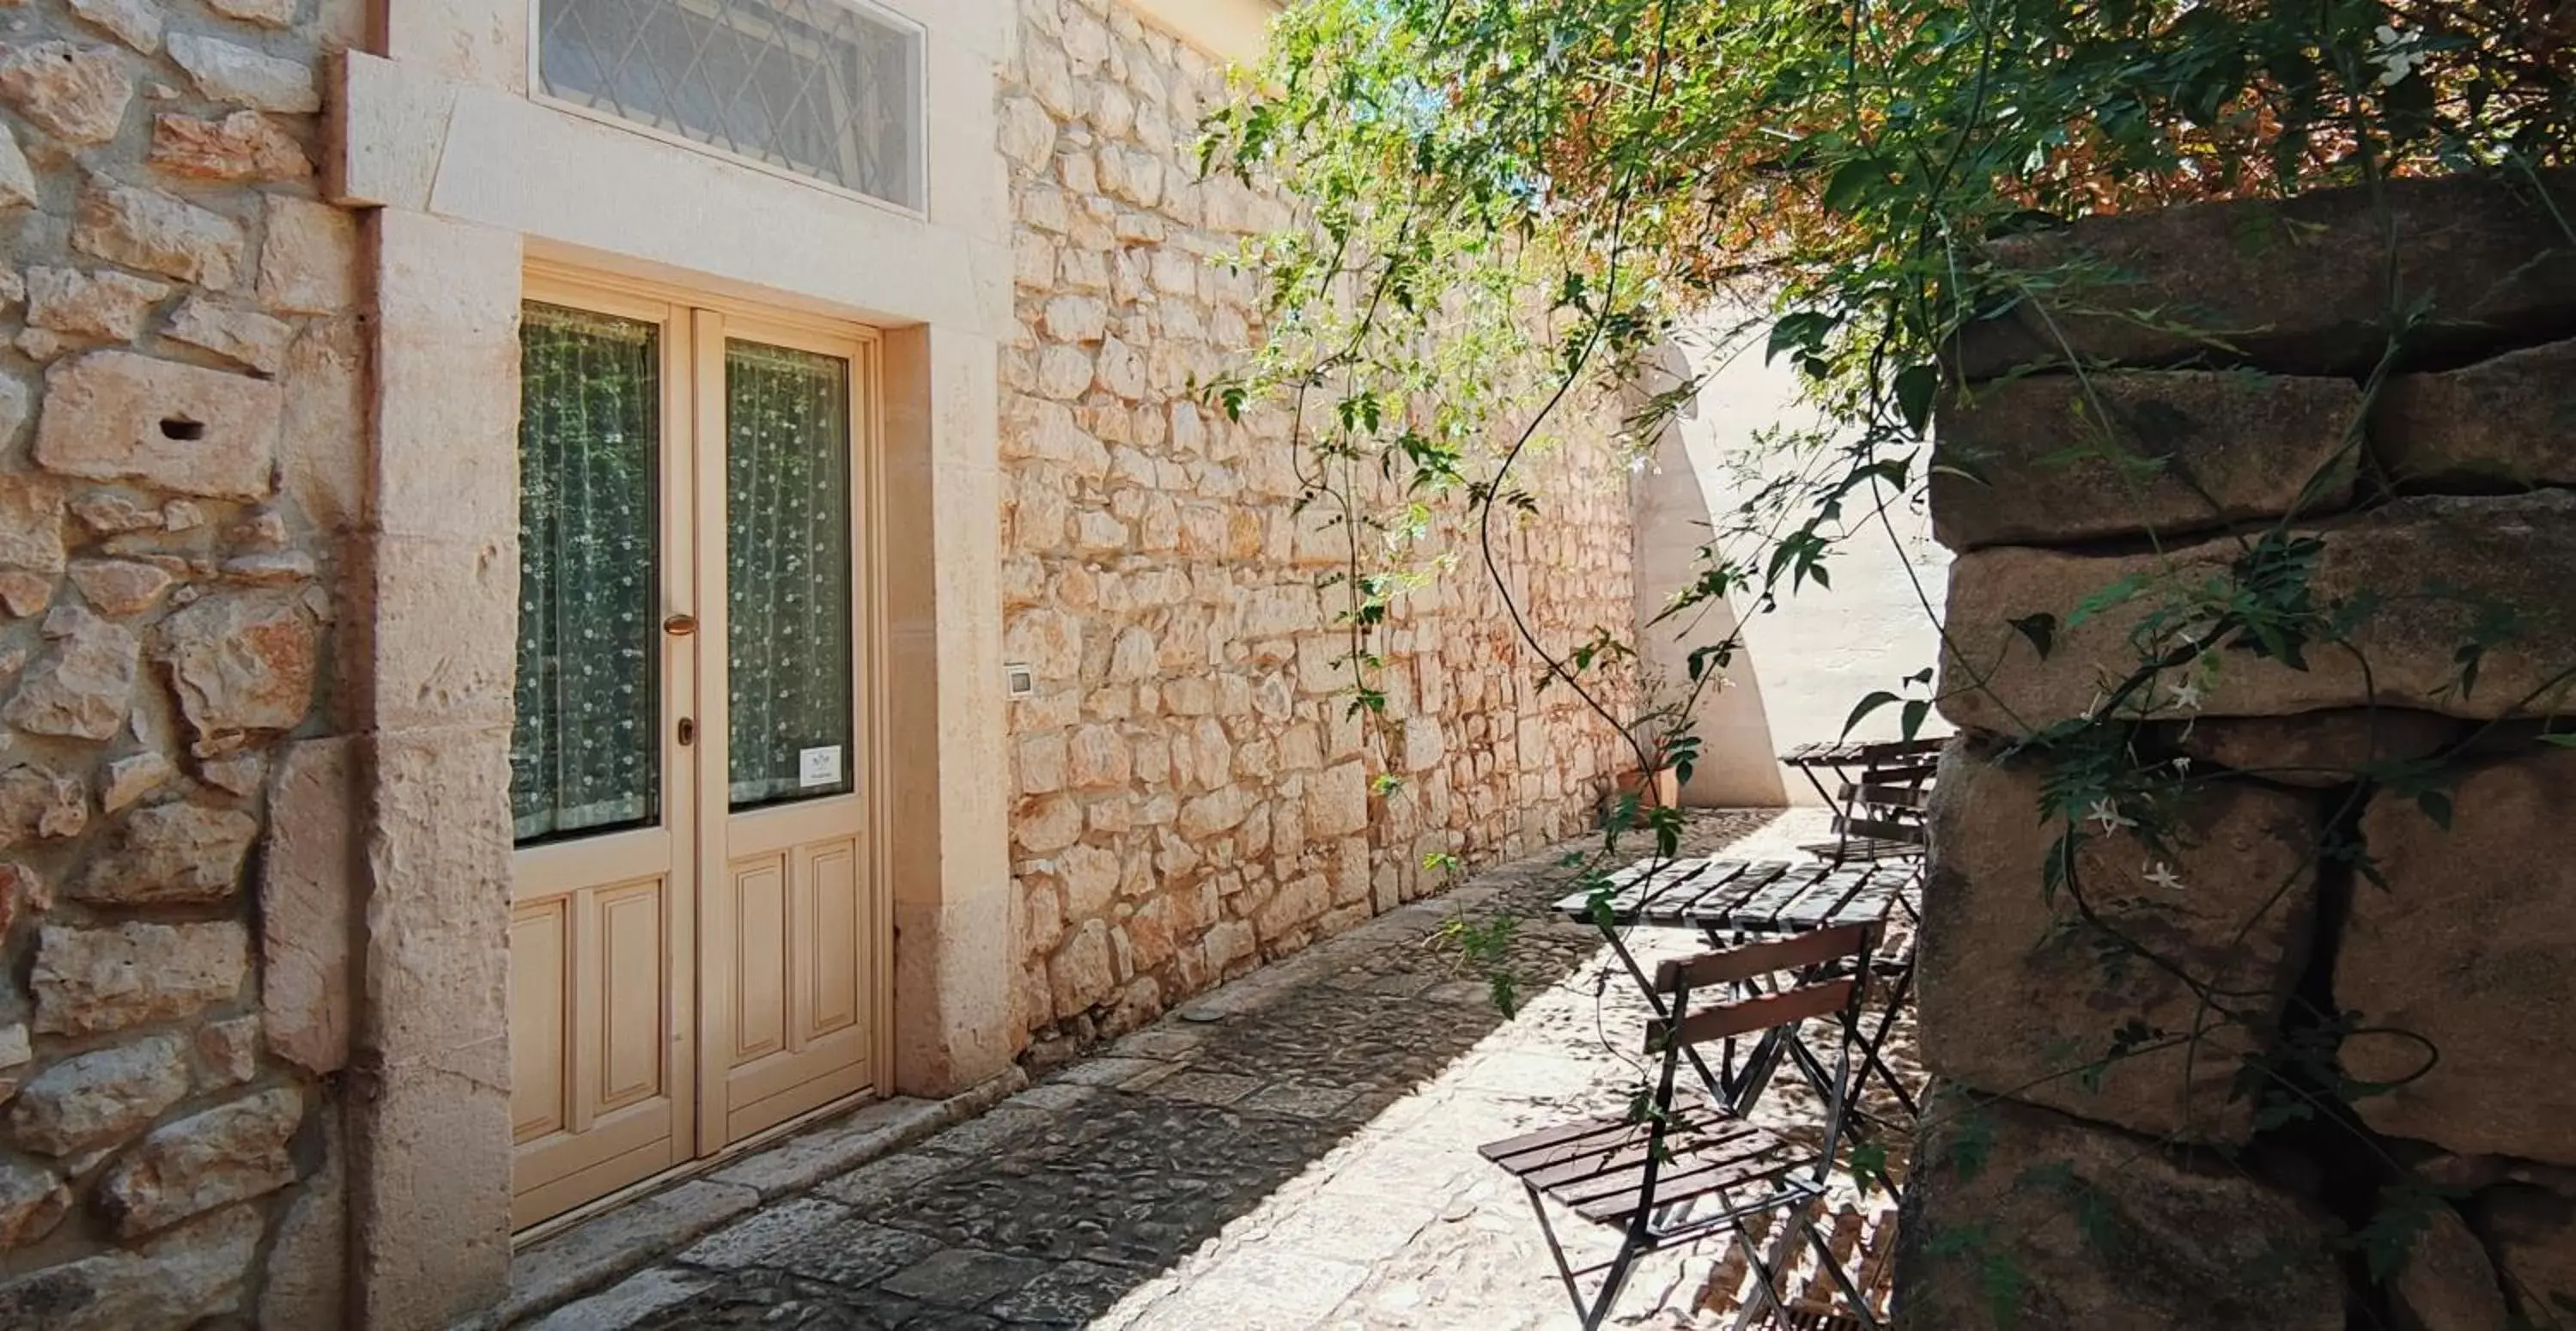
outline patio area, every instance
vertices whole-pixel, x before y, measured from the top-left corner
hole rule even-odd
[[[551,1331],[694,1327],[967,1328],[1058,1326],[1194,1331],[1204,1328],[1542,1328],[1575,1324],[1522,1189],[1475,1154],[1477,1145],[1582,1115],[1621,1112],[1636,1088],[1643,1003],[1595,932],[1545,913],[1566,883],[1561,849],[1482,874],[1443,897],[1411,905],[1214,992],[946,1132],[752,1211],[665,1260],[536,1323]],[[1649,1258],[1629,1284],[1614,1324],[1675,1327],[1731,1323],[1718,1310],[1740,1267],[1713,1241]],[[1684,853],[1789,858],[1826,831],[1821,812],[1710,813],[1694,818]],[[1506,955],[1524,987],[1521,1012],[1506,1021],[1442,928],[1452,919],[1519,918]],[[1577,1222],[1561,1226],[1576,1261],[1606,1255],[1611,1232]],[[1635,940],[1646,958],[1690,951],[1695,940],[1679,930],[1646,930]],[[1763,1104],[1790,1121],[1808,1109],[1785,1076]]]

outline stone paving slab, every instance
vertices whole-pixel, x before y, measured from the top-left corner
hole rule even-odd
[[[763,1183],[763,1205],[671,1259],[546,1320],[547,1331],[654,1331],[747,1326],[925,1330],[1091,1326],[1121,1331],[1559,1328],[1575,1322],[1521,1189],[1475,1156],[1475,1145],[1583,1114],[1619,1112],[1638,1085],[1641,1003],[1591,931],[1544,914],[1568,878],[1559,853],[1484,874],[1444,899],[1406,907],[1208,995],[938,1137],[788,1193],[831,1148],[787,1142],[788,1163],[745,1162],[726,1172],[736,1184]],[[1713,1252],[1661,1253],[1640,1270],[1616,1320],[1622,1326],[1696,1326]],[[1507,1021],[1440,931],[1462,912],[1519,917],[1507,954],[1527,1004]],[[1737,814],[1698,818],[1685,851],[1776,855],[1818,835],[1818,818]],[[1605,1257],[1616,1237],[1578,1222],[1563,1227],[1575,1261]]]

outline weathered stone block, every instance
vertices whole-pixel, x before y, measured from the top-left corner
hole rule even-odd
[[[51,478],[22,474],[0,475],[0,566],[42,573],[62,572],[66,562],[63,526],[66,492],[62,483]]]
[[[2307,963],[2315,890],[2313,859],[2324,825],[2314,798],[2245,784],[2196,786],[2159,851],[2129,832],[2087,822],[2069,886],[2047,889],[2044,871],[2068,827],[2062,819],[2041,820],[2043,770],[2033,763],[1994,763],[1963,744],[1943,758],[1937,787],[1917,978],[1924,1060],[1932,1072],[1981,1091],[2004,1094],[2134,1130],[2191,1141],[2242,1142],[2252,1132],[2253,1104],[2230,1094],[2243,1057],[2267,1047]],[[2227,1012],[2210,1009],[2168,966],[2227,996]],[[2151,1032],[2113,1055],[2121,1030],[2134,1022]],[[2107,929],[2163,961],[2125,951]],[[2078,896],[2101,925],[2083,919]]]
[[[2576,1085],[2532,1071],[2576,1055],[2576,1035],[2564,1018],[2576,1005],[2576,975],[2564,962],[2576,923],[2563,830],[2576,803],[2576,752],[2547,750],[2470,770],[2450,791],[2450,828],[2443,829],[2412,800],[2382,794],[2363,813],[2360,836],[2387,888],[2357,887],[2336,965],[2336,1004],[2360,1013],[2363,1026],[2407,1034],[2357,1034],[2342,1049],[2347,1074],[2363,1080],[2406,1083],[2356,1102],[2357,1111],[2377,1132],[2428,1141],[2460,1154],[2498,1154],[2576,1165]]]
[[[286,322],[254,311],[230,309],[201,298],[190,299],[173,314],[163,331],[167,337],[217,353],[273,377],[285,367],[294,338],[294,328]]]
[[[241,225],[227,216],[199,207],[164,192],[122,185],[103,176],[92,176],[81,191],[72,236],[74,248],[92,256],[181,279],[215,290],[230,289],[238,276],[247,243]]]
[[[115,905],[138,905],[217,902],[231,898],[240,887],[242,868],[260,824],[246,813],[176,801],[135,810],[120,821],[112,845],[92,858],[70,887],[70,895],[84,901]]]
[[[2416,710],[2353,708],[2276,717],[2227,717],[2159,724],[2177,748],[2189,756],[2266,782],[2314,788],[2342,786],[2364,778],[2374,766],[2422,759],[2471,737],[2476,724]]]
[[[200,1025],[194,1032],[193,1041],[201,1066],[200,1089],[215,1089],[244,1084],[256,1078],[261,1037],[261,1020],[255,1016],[243,1016]]]
[[[314,165],[299,143],[278,122],[257,112],[242,110],[216,120],[176,114],[156,115],[149,161],[154,167],[177,175],[210,180],[260,182],[300,179],[313,175]]]
[[[129,352],[105,351],[56,364],[47,373],[48,392],[34,447],[38,464],[57,473],[99,480],[134,479],[189,494],[253,500],[269,493],[281,408],[280,390],[274,382],[160,360]]]
[[[2416,497],[2307,529],[2325,542],[2306,583],[2312,602],[2321,608],[2366,595],[2379,603],[2349,627],[2350,650],[2312,648],[2302,670],[2222,645],[2222,669],[2191,710],[2202,716],[2273,716],[2376,705],[2475,719],[2546,712],[2568,704],[2564,662],[2576,658],[2576,606],[2563,593],[2576,579],[2576,493],[2548,491],[2509,497]],[[2128,677],[2144,659],[2131,635],[2153,614],[2163,612],[2169,649],[2185,625],[2174,593],[2225,575],[2243,547],[2221,539],[2170,550],[2163,556],[2083,556],[2022,547],[1995,547],[1961,556],[1951,568],[1940,698],[1941,713],[1963,728],[2013,734],[2084,714],[2101,703],[2102,683]],[[2459,688],[2457,652],[2478,631],[2481,609],[2473,596],[2516,608],[2517,634],[2485,651],[2474,690]],[[2077,602],[2126,579],[2136,579],[2136,593],[2068,628]],[[2045,658],[2011,621],[2034,615],[2054,616],[2058,628]],[[2138,707],[2153,717],[2182,717],[2171,673]]]
[[[346,1319],[347,1250],[347,1149],[335,1106],[325,1105],[319,1115],[322,1163],[318,1171],[308,1176],[282,1212],[261,1289],[257,1325],[276,1328],[337,1326]]]
[[[12,1163],[0,1165],[0,1252],[45,1238],[69,1211],[72,1203],[71,1192],[52,1170]]]
[[[2416,1236],[2388,1291],[2396,1331],[2484,1331],[2513,1324],[2495,1268],[2479,1240],[2454,1209],[2439,1205]]]
[[[2018,365],[2067,363],[2068,355],[2134,367],[2160,367],[2195,358],[2297,373],[2357,375],[2370,369],[2388,348],[2391,311],[2426,302],[2429,312],[2406,329],[2407,347],[2418,356],[2460,346],[2483,347],[2522,331],[2556,331],[2559,313],[2576,303],[2576,252],[2550,210],[2512,182],[2459,176],[2308,193],[2291,199],[2216,202],[2088,220],[2075,226],[2000,240],[1991,249],[2003,270],[2046,276],[2049,283],[2003,317],[1965,329],[1949,359],[1954,372],[1974,381]],[[2559,198],[2576,188],[2576,173],[2543,172],[2540,187]],[[2405,299],[2391,300],[2390,280]]]
[[[121,811],[175,775],[176,769],[167,758],[156,752],[144,752],[113,760],[106,768],[106,783],[101,792],[102,809],[111,815]]]
[[[359,245],[356,219],[351,213],[327,203],[275,194],[269,198],[266,232],[261,251],[258,293],[262,301],[275,310],[317,314],[337,313],[357,305]]]
[[[134,1331],[138,1328],[183,1328],[239,1310],[265,1226],[257,1208],[232,1207],[171,1232],[137,1252],[111,1252],[40,1270],[0,1286],[0,1326],[43,1326],[49,1331]]]
[[[27,271],[28,325],[76,336],[128,343],[139,337],[154,307],[174,290],[167,284],[109,270],[93,272],[39,265]]]
[[[319,663],[320,631],[311,611],[295,593],[277,591],[209,596],[176,613],[163,624],[154,646],[154,657],[167,669],[189,727],[202,740],[241,732],[287,730],[299,724],[312,707]]]
[[[172,34],[168,41],[169,56],[195,80],[200,90],[209,100],[242,104],[256,110],[303,115],[320,110],[322,104],[313,64],[271,56],[252,48],[194,34]]]
[[[59,607],[45,620],[44,633],[52,641],[46,653],[21,675],[16,694],[0,712],[0,718],[29,732],[94,740],[111,739],[127,719],[139,670],[140,642],[131,631],[69,606]]]
[[[174,582],[172,575],[154,564],[123,560],[81,560],[71,568],[71,580],[89,606],[98,613],[111,617],[129,617],[153,609]]]
[[[146,0],[68,0],[75,15],[138,51],[147,54],[157,53],[161,46],[164,20],[157,6]]]
[[[99,1204],[121,1237],[146,1235],[215,1208],[274,1191],[295,1181],[295,1170],[286,1148],[303,1115],[301,1094],[290,1087],[261,1092],[161,1126],[118,1162],[100,1186]]]
[[[190,1016],[211,1005],[237,996],[248,973],[248,939],[240,923],[220,922],[175,925],[128,923],[102,929],[49,925],[43,928],[30,983],[36,1002],[35,1028],[40,1032],[79,1035],[96,1034],[146,1022]]]
[[[23,1148],[52,1156],[65,1156],[117,1141],[139,1130],[187,1095],[191,1086],[183,1047],[177,1037],[159,1036],[73,1057],[45,1069],[24,1085],[5,1111],[10,1140]]]
[[[1365,762],[1351,761],[1329,768],[1307,780],[1305,801],[1306,829],[1310,834],[1320,837],[1346,836],[1364,830],[1368,822],[1368,779]]]
[[[37,765],[21,763],[0,772],[0,849],[28,841],[75,836],[88,825],[86,792],[81,780]]]
[[[2503,1279],[2507,1300],[2521,1320],[2494,1325],[2546,1327],[2565,1318],[2570,1304],[2576,1304],[2576,1189],[2576,1181],[2561,1174],[2514,1181],[2487,1189],[2472,1199],[2468,1212]]]
[[[348,956],[355,861],[352,755],[348,740],[301,741],[284,748],[270,800],[271,824],[261,865],[261,996],[269,1046],[281,1056],[317,1074],[336,1071],[347,1061],[351,1001]]]
[[[1978,1331],[1982,1328],[2078,1328],[2099,1331],[2344,1331],[2347,1315],[2332,1221],[2248,1176],[2241,1167],[2201,1159],[2126,1133],[2081,1123],[2044,1109],[1949,1091],[1928,1105],[1900,1227],[1894,1324],[1901,1331]],[[2008,1266],[2020,1280],[2002,1289],[1988,1279],[1990,1263]]]
[[[2576,397],[2576,339],[2515,351],[2448,372],[2392,376],[2386,383],[2372,423],[2373,450],[2392,481],[2400,487],[2512,492],[2536,486],[2576,484],[2576,437],[2566,428]]]
[[[0,99],[48,134],[75,146],[106,142],[118,133],[135,87],[120,55],[112,49],[53,40],[17,46],[0,53]]]
[[[15,136],[15,132],[5,125],[0,125],[0,213],[36,206],[40,198],[40,185]]]

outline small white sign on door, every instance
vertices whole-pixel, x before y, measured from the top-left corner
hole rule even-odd
[[[838,785],[842,780],[843,749],[839,746],[803,749],[800,753],[800,788],[814,788]]]

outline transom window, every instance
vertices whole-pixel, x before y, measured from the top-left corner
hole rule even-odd
[[[539,0],[539,82],[546,95],[913,210],[923,207],[921,32],[856,0]]]

